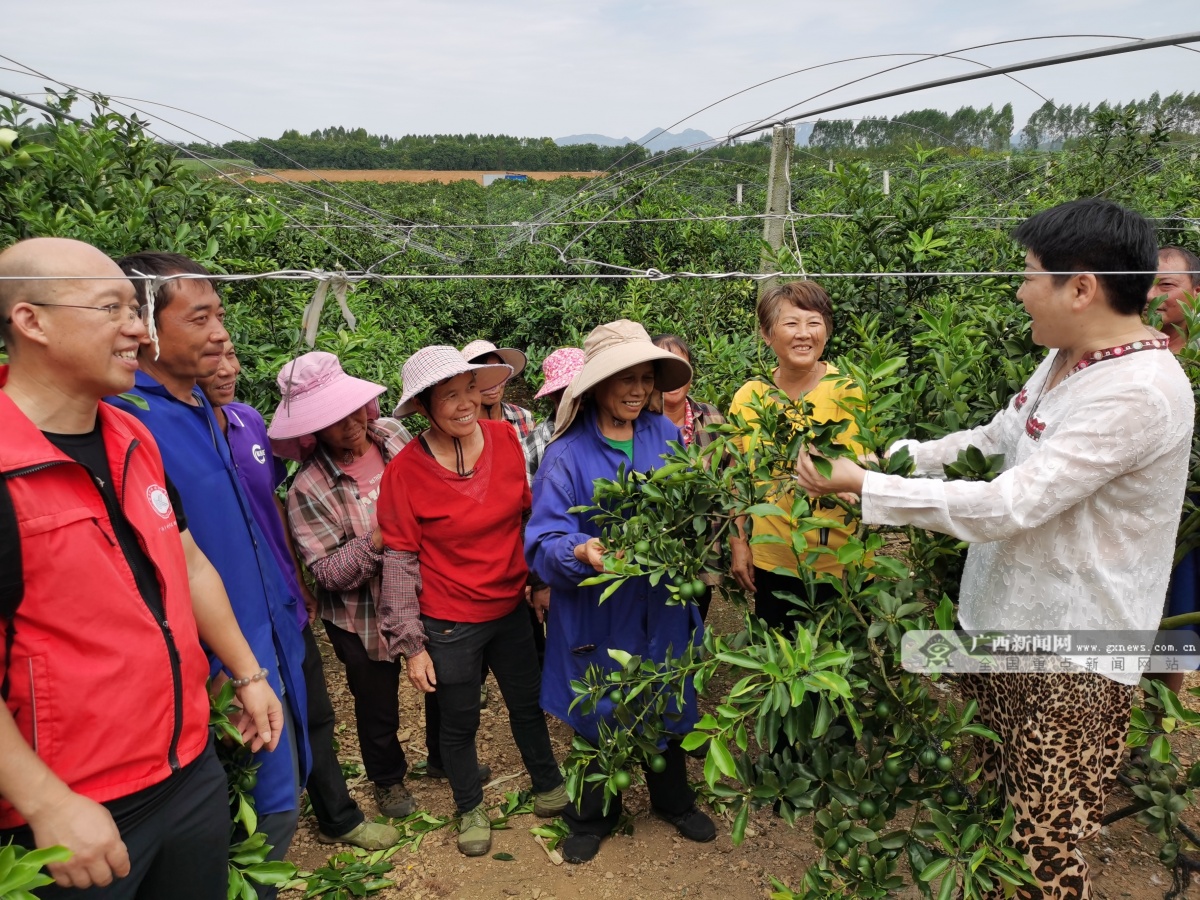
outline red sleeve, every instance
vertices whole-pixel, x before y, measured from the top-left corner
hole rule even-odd
[[[531,510],[532,502],[531,490],[526,469],[526,461],[520,438],[515,428],[511,426],[504,430],[506,437],[501,441],[505,474],[514,469],[520,473],[523,480],[523,487],[521,503],[521,510],[523,515]]]
[[[377,508],[377,517],[385,549],[396,551],[418,553],[421,541],[421,528],[411,504],[409,492],[406,488],[406,482],[412,483],[412,467],[407,465],[407,448],[388,463],[382,480]]]

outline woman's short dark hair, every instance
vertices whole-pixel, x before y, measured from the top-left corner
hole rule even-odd
[[[437,386],[444,382],[439,382],[436,384],[432,385],[417,393],[416,398],[424,411],[428,414],[431,409],[433,394]]]
[[[824,318],[828,335],[833,333],[833,311],[832,302],[827,293],[816,282],[805,280],[798,280],[783,283],[767,291],[760,300],[757,307],[757,312],[760,328],[764,335],[770,336],[783,311],[784,304],[789,304],[799,309],[818,313]]]
[[[1057,285],[1074,276],[1068,273],[1094,272],[1112,309],[1122,315],[1140,315],[1158,267],[1157,239],[1150,223],[1138,213],[1110,201],[1097,199],[1084,199],[1059,205],[1030,217],[1014,230],[1013,238],[1033,254],[1046,271],[1064,273],[1052,277]],[[1102,274],[1107,272],[1136,272],[1144,274]]]
[[[653,344],[661,349],[680,352],[690,364],[692,359],[690,348],[683,338],[677,335],[668,333],[665,333],[656,335],[651,339]]]

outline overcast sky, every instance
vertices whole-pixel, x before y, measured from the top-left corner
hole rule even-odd
[[[363,127],[374,133],[492,133],[557,137],[578,132],[638,137],[653,128],[669,126],[731,93],[793,70],[865,54],[946,53],[987,42],[1078,32],[1115,36],[1034,41],[966,52],[962,55],[992,65],[1119,42],[1116,37],[1152,37],[1200,30],[1198,0],[974,0],[741,0],[590,0],[211,0],[189,4],[160,0],[7,1],[0,24],[0,52],[55,79],[102,93],[175,106],[226,125],[140,103],[160,132],[175,139],[186,129],[216,143],[236,136],[229,129],[272,138],[288,128]],[[1022,73],[1016,77],[1058,103],[1113,101],[1200,89],[1200,52],[1166,48]],[[717,137],[783,109],[836,86],[907,60],[899,57],[841,64],[791,76],[693,116],[672,130],[695,127]],[[997,77],[857,107],[830,117],[893,114],[913,108],[1014,103],[1018,127],[1043,100],[1007,78]],[[881,75],[828,95],[842,100],[977,68],[967,61],[933,60]],[[0,88],[38,98],[46,81],[0,69]]]

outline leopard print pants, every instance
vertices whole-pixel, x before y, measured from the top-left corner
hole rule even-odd
[[[1025,899],[1089,900],[1092,896],[1087,864],[1079,850],[1079,843],[1099,833],[1106,799],[1116,781],[1128,724],[1133,689],[1096,673],[1037,673],[967,674],[960,679],[964,698],[974,697],[979,702],[980,721],[999,735],[1003,744],[981,739],[978,743],[985,777],[999,783],[1017,816],[1012,840],[1023,855],[1040,887],[1022,887],[1015,896]],[[1002,889],[988,896],[1002,899]]]

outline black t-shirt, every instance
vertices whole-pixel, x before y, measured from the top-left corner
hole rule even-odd
[[[43,432],[44,436],[62,452],[88,469],[102,496],[118,543],[132,572],[139,592],[157,619],[161,622],[165,616],[161,589],[153,564],[144,552],[132,527],[119,506],[112,480],[111,470],[98,420],[92,432],[84,434],[60,434]],[[166,489],[178,523],[180,533],[186,530],[187,524],[182,503],[172,482],[166,478]]]

